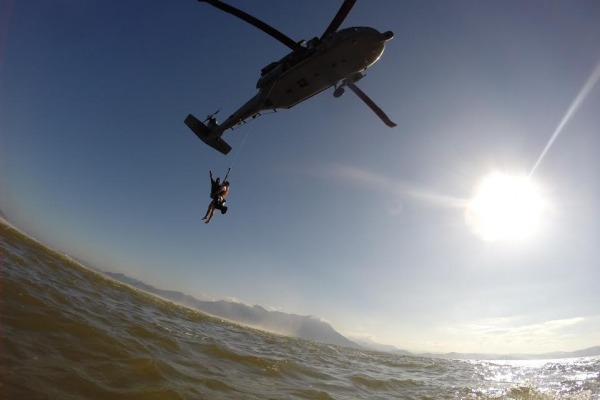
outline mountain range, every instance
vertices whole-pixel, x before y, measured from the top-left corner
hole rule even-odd
[[[572,358],[587,357],[600,356],[600,345],[576,351],[566,352],[562,351],[539,354],[524,354],[520,353],[516,354],[493,354],[471,353],[457,353],[453,352],[440,354],[436,353],[426,353],[420,354],[420,356],[433,358],[454,359],[465,359],[488,360],[523,360],[546,359],[557,359]]]
[[[591,347],[580,350],[568,352],[561,351],[538,354],[521,353],[505,354],[483,353],[460,353],[456,352],[442,353],[433,353],[429,352],[421,353],[414,353],[396,348],[395,346],[376,343],[368,340],[354,339],[357,344],[365,348],[382,352],[394,353],[394,354],[420,357],[444,359],[483,360],[530,360],[575,358],[600,356],[600,346]]]
[[[138,280],[119,273],[101,271],[106,275],[116,280],[157,296],[211,315],[255,328],[283,335],[297,337],[331,344],[358,348],[362,348],[339,333],[329,324],[321,319],[311,316],[303,316],[275,311],[270,311],[258,305],[251,306],[241,303],[226,301],[207,301],[199,300],[189,295],[176,291],[159,289]]]

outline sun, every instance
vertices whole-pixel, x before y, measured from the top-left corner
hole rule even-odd
[[[481,180],[475,191],[473,198],[469,202],[466,211],[466,220],[476,234],[487,241],[517,241],[530,238],[538,232],[541,224],[543,211],[546,207],[546,203],[538,186],[528,176],[519,176],[500,173],[492,173]]]

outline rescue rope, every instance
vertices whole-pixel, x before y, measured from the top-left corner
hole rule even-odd
[[[234,165],[237,160],[237,159],[243,148],[245,143],[248,136],[249,130],[247,130],[243,140],[240,146],[237,151],[235,156],[230,165],[226,176],[224,180],[226,179]]]

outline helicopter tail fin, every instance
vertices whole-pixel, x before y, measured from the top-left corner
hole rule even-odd
[[[189,114],[184,121],[187,126],[193,131],[198,138],[211,147],[223,154],[228,154],[231,150],[231,146],[224,141],[220,136],[216,135],[210,135],[213,131],[208,127],[191,114]]]

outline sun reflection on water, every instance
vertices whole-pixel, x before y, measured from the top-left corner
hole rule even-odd
[[[474,397],[466,397],[476,399],[551,399],[592,400],[600,385],[600,371],[596,369],[600,357],[589,357],[587,358],[547,360],[504,360],[482,361],[468,361],[473,367],[472,379],[481,382],[481,386],[473,391]]]

